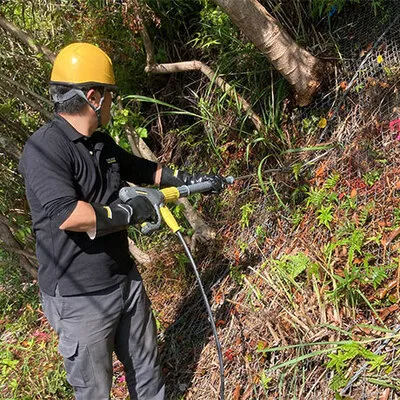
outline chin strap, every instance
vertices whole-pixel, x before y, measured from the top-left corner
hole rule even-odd
[[[61,95],[57,94],[55,94],[52,96],[54,103],[63,103],[71,99],[76,96],[78,96],[84,99],[89,106],[93,109],[96,115],[98,124],[97,127],[101,127],[101,108],[104,101],[105,95],[105,89],[104,87],[101,96],[102,96],[98,107],[95,107],[87,98],[84,92],[80,89],[75,88],[71,88],[69,91]]]

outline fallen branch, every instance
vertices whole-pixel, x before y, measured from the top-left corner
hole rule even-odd
[[[249,116],[258,131],[266,132],[266,128],[261,119],[252,109],[251,105],[241,96],[237,93],[235,89],[219,76],[208,66],[202,62],[197,60],[183,62],[156,64],[154,57],[154,47],[145,25],[143,24],[141,32],[143,43],[146,53],[146,64],[145,71],[149,73],[167,74],[194,71],[201,71],[210,81],[215,83],[220,89],[231,97],[237,100],[240,106]]]
[[[23,249],[19,242],[15,239],[8,224],[4,221],[8,220],[5,217],[0,219],[0,240],[3,244],[3,248],[12,253],[20,255],[20,264],[27,273],[35,279],[37,278],[37,270],[36,263],[30,260],[36,260],[35,256],[31,253]]]
[[[26,96],[17,89],[16,86],[17,85],[13,86],[8,83],[9,79],[3,76],[2,76],[0,80],[0,88],[7,92],[11,95],[16,97],[20,100],[28,105],[33,109],[39,112],[44,118],[44,119],[48,120],[52,118],[52,113],[51,113],[45,109],[39,104]],[[40,95],[35,95],[38,96]]]
[[[146,66],[145,71],[151,73],[167,74],[191,71],[200,71],[212,82],[214,82],[217,86],[231,97],[237,99],[239,106],[247,113],[258,131],[266,131],[265,127],[260,118],[252,109],[249,103],[241,96],[237,93],[235,89],[213,71],[212,69],[202,62],[197,60],[174,63],[154,64]]]
[[[189,223],[193,228],[195,232],[192,238],[191,245],[193,251],[197,242],[197,241],[204,242],[215,239],[215,233],[204,221],[186,198],[183,198],[176,201],[184,206],[183,214]],[[128,124],[125,130],[133,153],[137,156],[142,157],[151,161],[158,162],[157,158],[147,145],[135,132]],[[122,107],[121,101],[118,106]]]
[[[129,250],[131,254],[135,259],[138,263],[145,266],[151,263],[152,260],[150,256],[145,252],[144,252],[137,247],[132,239],[128,238],[129,246]]]
[[[42,96],[31,90],[26,86],[22,84],[3,75],[1,77],[10,85],[15,86],[22,90],[23,92],[27,93],[41,102],[46,104],[51,107],[53,107],[53,103],[48,99]]]
[[[2,16],[0,14],[0,27],[1,27],[15,38],[27,46],[36,54],[42,53],[52,64],[55,59],[55,55],[45,46],[38,44],[36,44],[34,39],[23,31],[18,27],[12,23],[8,21]]]

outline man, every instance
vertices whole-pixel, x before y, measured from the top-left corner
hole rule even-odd
[[[112,378],[112,356],[113,350],[123,364],[131,400],[163,400],[165,389],[157,349],[155,326],[148,298],[138,271],[129,254],[126,228],[130,225],[154,219],[153,205],[142,195],[124,204],[118,198],[119,189],[128,181],[138,184],[174,185],[187,184],[208,180],[213,183],[213,191],[218,192],[223,188],[223,180],[217,175],[191,175],[181,171],[175,171],[152,162],[136,157],[120,148],[109,136],[96,130],[110,121],[110,110],[115,82],[111,60],[102,50],[88,43],[74,43],[61,50],[55,61],[51,75],[50,90],[55,106],[55,118],[35,132],[26,143],[20,163],[20,170],[24,177],[27,196],[31,210],[39,265],[39,285],[44,313],[59,336],[59,350],[63,357],[68,381],[73,387],[77,400],[109,400]]]

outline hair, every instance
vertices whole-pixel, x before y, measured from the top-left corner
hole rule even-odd
[[[87,102],[80,96],[77,95],[62,103],[54,103],[54,109],[56,113],[64,113],[73,115],[80,114],[83,110]],[[54,95],[63,95],[73,88],[67,85],[51,84],[50,87],[50,94],[52,99]],[[88,88],[81,89],[87,94]]]

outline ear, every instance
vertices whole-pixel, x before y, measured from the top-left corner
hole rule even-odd
[[[97,107],[99,105],[100,97],[99,93],[95,89],[91,89],[87,92],[86,96],[89,102],[90,102],[95,106]]]

